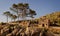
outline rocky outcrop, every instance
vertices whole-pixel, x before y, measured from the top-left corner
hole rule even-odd
[[[45,36],[43,35],[49,36],[54,34],[49,33],[48,30],[43,29],[45,30],[42,29],[44,28],[36,28],[29,26],[31,27],[22,27],[18,25],[15,25],[11,24],[13,25],[7,24],[5,25],[0,25],[1,29],[0,27],[0,36]],[[33,26],[34,26],[34,25],[33,24]]]

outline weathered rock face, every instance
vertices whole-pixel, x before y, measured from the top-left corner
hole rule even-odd
[[[38,27],[34,28],[36,27],[33,25],[34,27],[30,26],[31,27],[22,27],[18,24],[19,25],[8,24],[6,25],[0,25],[1,29],[0,27],[0,36],[45,36],[43,35],[49,36],[53,36],[51,35],[55,36],[49,32],[46,32],[49,30],[46,31],[42,29],[44,28],[36,28]]]

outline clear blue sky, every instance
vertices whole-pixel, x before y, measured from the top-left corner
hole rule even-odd
[[[30,8],[35,10],[37,14],[35,17],[37,18],[44,15],[49,14],[56,11],[60,11],[60,0],[0,0],[0,22],[3,22],[1,21],[5,22],[6,21],[6,17],[3,15],[2,15],[4,11],[11,11],[9,9],[12,5],[14,3],[22,3],[20,2],[26,3],[26,2],[30,4]]]

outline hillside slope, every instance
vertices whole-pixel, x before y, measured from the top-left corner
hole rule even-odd
[[[60,12],[55,12],[53,13],[45,16],[47,17],[45,18],[49,18],[52,23],[56,23],[56,24],[60,25]]]
[[[46,18],[50,20],[51,22],[51,24],[55,24],[60,25],[60,11],[58,12],[54,12],[50,14],[48,14],[39,18],[38,20],[41,20],[42,17],[43,19]]]

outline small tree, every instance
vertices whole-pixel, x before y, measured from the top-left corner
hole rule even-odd
[[[7,18],[7,22],[8,22],[8,18],[10,14],[10,13],[11,12],[7,11],[3,13]]]
[[[12,14],[9,15],[11,19],[11,22],[14,18],[14,22],[17,18],[17,16]]]
[[[17,17],[16,15],[12,15],[12,19],[14,19],[14,23]]]

